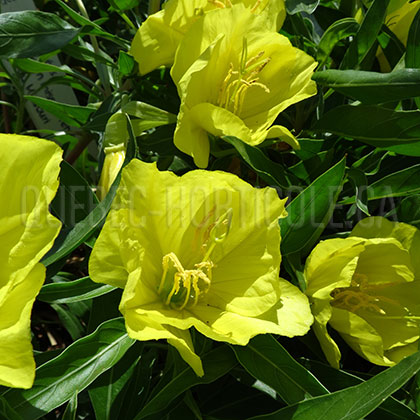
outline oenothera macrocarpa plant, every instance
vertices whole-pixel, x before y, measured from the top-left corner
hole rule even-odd
[[[0,419],[71,419],[261,419],[265,418],[347,420],[371,418],[419,420],[418,390],[419,296],[418,238],[420,198],[419,171],[420,24],[419,1],[375,0],[367,2],[282,0],[98,1],[35,2],[42,11],[10,11],[22,2],[6,2],[0,15],[0,132],[17,132],[20,136],[0,135]],[[49,138],[27,138],[25,133]]]

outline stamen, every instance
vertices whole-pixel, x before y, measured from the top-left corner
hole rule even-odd
[[[207,293],[211,284],[212,274],[212,270],[215,265],[210,259],[211,255],[217,244],[224,241],[229,232],[232,218],[232,209],[229,209],[211,225],[206,245],[206,252],[204,257],[201,262],[194,264],[194,269],[184,269],[180,261],[175,253],[171,252],[162,258],[162,264],[163,270],[161,280],[157,291],[163,300],[165,304],[179,310],[183,310],[188,305],[195,306],[201,296]],[[210,216],[204,218],[203,222],[209,219]],[[216,208],[210,213],[213,214]]]
[[[239,71],[235,70],[232,62],[226,76],[221,84],[217,101],[217,105],[230,111],[237,115],[241,114],[248,87],[255,86],[262,88],[265,93],[270,93],[270,89],[265,85],[259,81],[258,75],[262,72],[266,65],[271,61],[271,57],[262,58],[266,52],[261,51],[254,56],[248,59],[248,48],[247,40],[244,36],[243,44],[239,66]]]
[[[381,317],[387,315],[385,310],[378,305],[381,303],[387,303],[393,306],[395,306],[408,312],[407,308],[403,308],[399,302],[395,300],[382,295],[372,295],[368,292],[373,292],[398,284],[397,282],[378,284],[368,284],[368,277],[363,274],[355,273],[353,276],[349,287],[337,288],[331,292],[331,297],[333,297],[332,305],[353,312],[363,309],[378,313]]]
[[[251,9],[251,12],[254,13],[261,3],[262,0],[257,0],[255,4]]]
[[[213,4],[218,8],[226,8],[226,6],[222,1],[218,0],[208,0],[209,2]]]

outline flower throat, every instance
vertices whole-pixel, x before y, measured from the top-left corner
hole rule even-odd
[[[210,287],[212,279],[212,268],[215,266],[211,259],[211,255],[217,245],[223,242],[226,238],[229,232],[232,218],[232,209],[230,209],[217,219],[215,223],[211,225],[209,234],[202,246],[204,253],[204,257],[200,262],[195,264],[193,269],[185,269],[176,254],[172,252],[163,256],[162,261],[163,272],[159,286],[158,293],[166,305],[176,309],[181,310],[187,307],[194,307],[202,296],[206,294]]]

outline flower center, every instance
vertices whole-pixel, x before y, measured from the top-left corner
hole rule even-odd
[[[330,293],[333,298],[331,302],[332,306],[350,311],[354,313],[359,310],[367,310],[382,315],[386,315],[385,310],[379,305],[382,303],[387,303],[396,306],[400,308],[401,306],[398,302],[385,296],[368,294],[370,292],[375,291],[394,285],[394,283],[375,285],[368,285],[368,279],[366,275],[355,273],[349,287],[336,288]]]
[[[232,62],[229,70],[220,88],[217,101],[217,105],[230,111],[237,115],[241,114],[246,94],[249,88],[253,86],[263,89],[266,93],[270,93],[269,87],[259,82],[258,76],[265,67],[271,61],[271,57],[262,58],[265,52],[261,51],[248,60],[247,41],[244,37],[240,66],[236,71]]]
[[[172,252],[163,256],[162,261],[163,272],[158,289],[158,293],[166,305],[176,309],[181,310],[188,306],[193,307],[198,304],[199,299],[207,293],[210,287],[212,278],[212,269],[215,265],[211,259],[211,255],[217,245],[225,240],[229,232],[232,216],[232,209],[229,209],[211,225],[205,241],[202,245],[204,256],[200,263],[194,264],[194,269],[185,269],[176,254]]]

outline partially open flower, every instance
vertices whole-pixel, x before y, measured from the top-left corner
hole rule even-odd
[[[167,339],[199,375],[203,374],[201,360],[195,353],[189,330],[192,326],[211,339],[245,346],[254,335],[265,333],[274,333],[289,336],[305,334],[313,321],[306,297],[295,286],[279,278],[280,254],[280,235],[278,219],[285,216],[284,201],[279,199],[275,189],[256,189],[233,175],[221,172],[192,171],[181,177],[169,172],[158,172],[156,165],[134,160],[122,170],[122,177],[112,209],[96,242],[89,263],[89,270],[92,280],[124,288],[119,310],[124,314],[128,335],[139,340]]]
[[[287,38],[273,31],[267,30],[261,23],[264,19],[262,15],[256,16],[248,9],[239,4],[230,8],[218,10],[208,14],[194,24],[180,45],[171,74],[178,88],[178,92],[181,98],[181,106],[174,138],[175,145],[182,151],[192,156],[197,166],[204,168],[208,166],[209,148],[208,133],[218,136],[234,136],[251,145],[258,145],[268,138],[277,138],[290,144],[294,147],[298,147],[298,141],[287,128],[279,125],[271,126],[279,114],[291,105],[316,94],[316,84],[311,79],[316,63],[309,55],[291,45]]]
[[[285,8],[283,0],[190,0],[186,1],[176,0],[167,0],[162,10],[148,17],[137,32],[132,44],[131,52],[139,65],[140,74],[144,75],[161,66],[169,66],[173,64],[176,51],[183,38],[193,23],[206,13],[222,8],[227,8],[237,3],[243,4],[256,14],[265,13],[265,24],[269,29],[278,30],[281,26],[285,17]]]
[[[387,366],[393,365],[404,357],[417,351],[419,342],[420,308],[420,231],[414,227],[404,223],[391,222],[381,217],[369,217],[358,223],[349,238],[326,240],[317,245],[306,262],[305,275],[307,286],[306,292],[310,299],[315,320],[313,327],[322,348],[331,365],[338,367],[341,355],[337,345],[328,333],[327,324],[339,332],[345,341],[360,355],[375,364]]]
[[[31,137],[7,134],[0,134],[0,195],[3,199],[0,208],[0,384],[10,387],[30,388],[34,382],[35,366],[31,342],[30,321],[32,306],[45,278],[45,268],[39,261],[50,248],[61,227],[61,223],[49,213],[48,207],[58,188],[58,176],[62,152],[60,148],[52,142]]]

